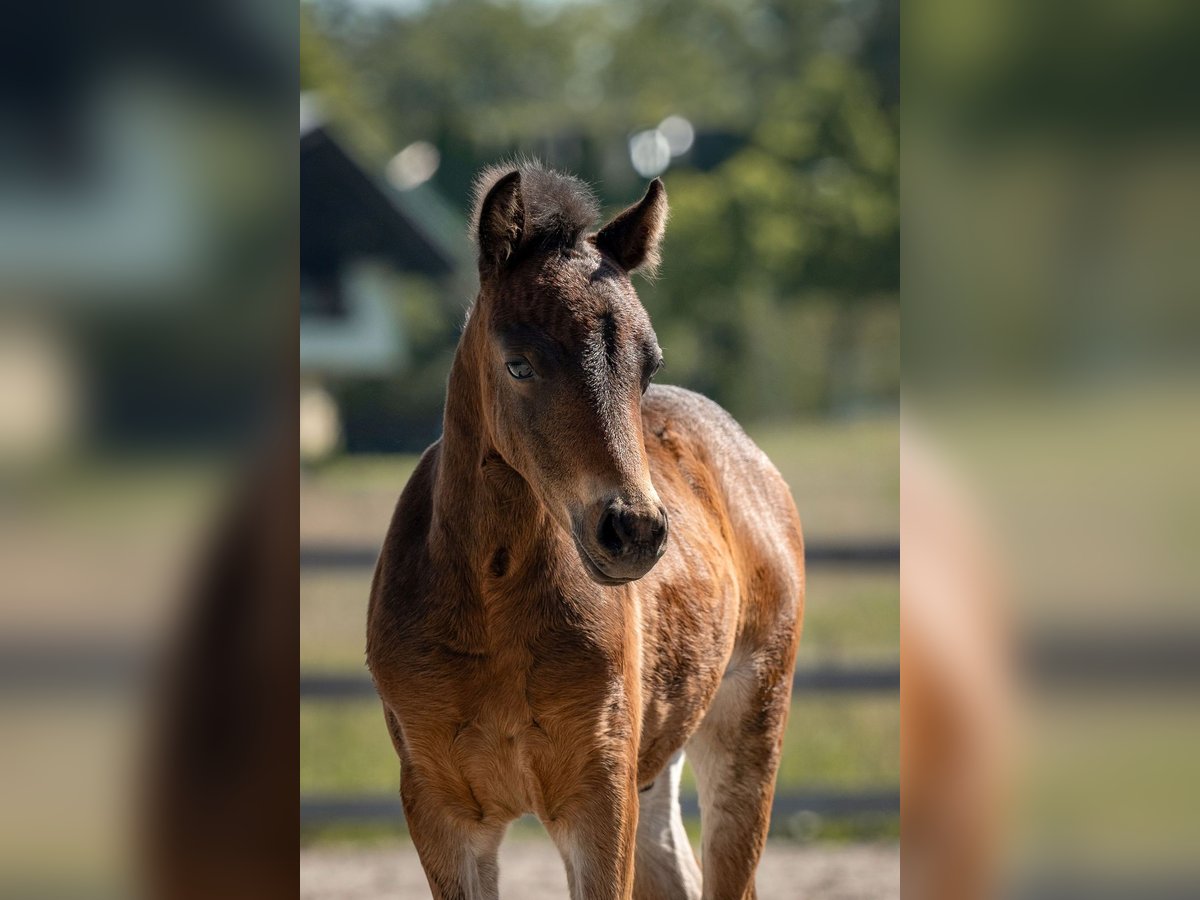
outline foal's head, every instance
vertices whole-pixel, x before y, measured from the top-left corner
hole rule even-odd
[[[663,362],[655,333],[628,276],[632,271],[655,264],[667,213],[666,191],[656,178],[643,199],[594,234],[585,233],[599,213],[590,189],[577,180],[528,163],[486,171],[479,180],[475,218],[481,285],[479,300],[473,312],[484,332],[481,374],[485,426],[499,455],[528,482],[550,513],[572,535],[583,566],[594,581],[607,585],[629,582],[646,574],[665,551],[668,518],[650,477],[642,430],[640,399]]]

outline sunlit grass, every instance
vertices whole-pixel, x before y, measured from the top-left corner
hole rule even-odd
[[[892,569],[866,570],[813,567],[808,571],[803,632],[797,663],[800,667],[835,661],[847,665],[867,663],[898,663],[899,617],[899,589],[896,570]]]
[[[899,532],[899,424],[895,416],[837,421],[803,422],[747,428],[749,434],[774,463],[791,488],[808,540],[894,538]]]

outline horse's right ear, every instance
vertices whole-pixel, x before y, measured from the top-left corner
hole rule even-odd
[[[600,230],[595,237],[596,246],[609,255],[628,273],[640,269],[653,274],[659,262],[659,250],[668,214],[666,191],[660,178],[655,178],[650,184],[645,195],[640,202],[627,209]]]
[[[513,170],[496,181],[489,190],[479,206],[478,220],[476,224],[476,236],[479,254],[479,265],[481,277],[488,277],[497,274],[517,250],[525,234],[525,208],[521,190],[521,174],[519,170]]]

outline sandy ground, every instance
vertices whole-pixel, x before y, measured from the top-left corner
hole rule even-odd
[[[770,842],[760,865],[757,884],[760,900],[891,900],[899,897],[900,856],[898,846],[874,844],[807,846]],[[300,855],[300,895],[303,900],[402,900],[430,898],[430,892],[411,844],[383,848],[320,847],[303,850]],[[507,841],[501,849],[501,896],[526,900],[566,900],[566,880],[558,855],[548,841]]]

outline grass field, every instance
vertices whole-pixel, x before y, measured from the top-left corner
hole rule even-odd
[[[893,418],[756,429],[751,432],[791,484],[809,541],[894,539],[898,529],[898,425]],[[779,781],[780,791],[818,788],[865,789],[897,784],[899,761],[899,712],[895,694],[869,695],[805,695],[794,700]],[[798,664],[835,661],[845,664],[890,662],[898,659],[899,601],[896,571],[817,568],[809,573],[805,626]],[[387,737],[377,701],[357,701],[338,704],[307,700],[300,707],[301,793],[394,793],[398,785],[398,764]],[[416,461],[411,456],[343,459],[307,475],[301,494],[301,540],[377,544],[385,530],[396,498]],[[365,612],[370,571],[303,573],[301,585],[301,664],[304,671],[334,673],[362,672]],[[895,820],[849,826],[827,823],[823,835],[893,835]],[[342,829],[326,833],[343,837],[369,833],[373,830]]]

